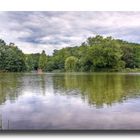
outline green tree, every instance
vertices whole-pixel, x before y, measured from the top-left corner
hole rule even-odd
[[[39,66],[38,67],[39,63],[38,65],[39,61],[40,54],[38,53],[34,54],[27,54],[26,57],[26,65],[27,71],[32,71],[37,70]]]
[[[87,53],[91,62],[92,59],[94,69],[99,70],[116,70],[120,70],[122,66],[123,69],[125,64],[121,59],[121,58],[123,54],[119,43],[111,37],[104,38],[100,36],[96,36],[95,38],[89,38],[87,42],[88,42],[89,48]]]
[[[32,55],[30,54],[28,55],[26,55],[26,69],[27,71],[31,71],[34,70],[33,59]]]
[[[45,51],[43,50],[39,58],[39,68],[43,70],[44,72],[46,70],[47,62],[47,57]]]
[[[6,51],[5,56],[4,65],[5,63],[4,69],[7,71],[16,72],[25,71],[26,67],[25,64],[25,60],[24,55],[21,50],[20,50],[16,47],[12,48],[10,48]]]
[[[134,63],[135,67],[136,68],[140,68],[140,47],[136,47],[135,45],[134,50],[134,61],[135,65]]]
[[[40,53],[34,54],[23,54],[14,43],[10,43],[9,45],[6,44],[4,40],[0,39],[0,71],[26,71],[24,70],[31,71],[36,70],[39,68],[45,71],[83,71],[119,71],[125,68],[129,68],[133,69],[136,68],[140,68],[140,44],[132,43],[118,39],[114,39],[111,37],[105,37],[98,35],[94,37],[90,37],[84,42],[79,46],[69,47],[63,48],[59,50],[54,50],[54,52],[52,56],[46,56],[45,51],[42,51],[41,55]]]
[[[0,71],[5,71],[16,72],[25,71],[26,68],[25,63],[25,59],[24,55],[21,50],[19,50],[17,46],[13,45],[13,46],[6,45],[6,43],[4,41],[0,40]]]
[[[69,72],[73,72],[78,70],[77,69],[78,59],[76,57],[72,56],[68,57],[65,61],[65,70]]]
[[[125,61],[126,65],[124,66],[127,68],[134,68],[135,67],[134,60],[134,56],[133,47],[129,45],[130,46],[127,45],[122,47],[123,53],[122,60]]]

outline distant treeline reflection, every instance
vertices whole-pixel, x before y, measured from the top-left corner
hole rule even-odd
[[[44,96],[45,99],[46,97],[48,92],[52,94],[57,94],[70,97],[75,97],[80,98],[85,102],[86,102],[91,105],[95,105],[97,107],[102,107],[103,105],[107,105],[111,106],[113,103],[122,102],[125,100],[132,98],[135,98],[140,96],[140,75],[135,74],[131,74],[109,73],[64,73],[58,74],[60,73],[50,74],[42,74],[40,75],[27,73],[29,74],[13,73],[3,73],[5,74],[0,74],[0,104],[1,104],[5,103],[8,99],[10,102],[15,102],[18,97],[19,97],[26,92],[29,94],[31,93]]]
[[[82,98],[92,105],[92,104],[97,106],[100,107],[104,105],[104,104],[108,105],[112,105],[112,103],[118,102],[122,102],[128,98],[132,98],[137,96],[140,95],[140,76],[125,75],[117,74],[96,74],[92,75],[88,74],[88,75],[83,74],[78,75],[74,74],[75,75],[68,74],[64,74],[66,75],[62,78],[53,78],[56,91],[62,94],[70,94],[68,95],[75,94],[80,94],[81,98]],[[61,90],[61,92],[58,91]]]

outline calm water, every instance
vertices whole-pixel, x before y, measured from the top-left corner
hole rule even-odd
[[[38,75],[39,74],[27,73],[20,74],[16,73],[4,73],[6,74],[1,73],[0,76],[0,129],[8,130],[21,129],[140,129],[140,73],[131,73],[127,74],[123,73],[73,73],[49,74],[49,73]]]

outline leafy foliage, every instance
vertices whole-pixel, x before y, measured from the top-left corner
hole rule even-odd
[[[76,57],[72,56],[68,57],[65,61],[65,70],[70,72],[77,71],[77,67],[78,59]]]
[[[38,69],[39,65],[39,60],[40,54],[38,53],[34,54],[30,54],[26,55],[26,62],[25,60],[26,64],[26,67],[27,71],[33,71]]]
[[[44,72],[46,69],[47,61],[47,57],[45,51],[43,50],[39,58],[39,68],[43,70]]]
[[[98,35],[94,37],[90,37],[84,42],[79,46],[63,48],[59,50],[54,50],[53,55],[49,56],[47,56],[44,50],[43,50],[41,54],[38,53],[34,54],[23,54],[22,51],[17,48],[14,43],[10,43],[8,46],[4,41],[5,40],[0,39],[0,71],[9,71],[13,72],[24,71],[33,71],[38,69],[39,68],[43,70],[44,71],[82,71],[88,72],[89,71],[120,71],[124,69],[139,69],[140,67],[140,44],[132,43],[128,42],[118,39],[114,39],[111,37],[103,37],[99,35]]]
[[[2,40],[0,40],[0,71],[7,71],[16,72],[25,71],[26,67],[25,64],[25,59],[24,55],[21,50],[18,49],[17,46],[13,45],[12,46],[10,45],[6,45],[6,43]]]
[[[64,68],[67,72],[66,65],[66,59],[68,62],[68,58],[72,56],[77,58],[78,60],[79,61],[75,64],[78,69],[75,70],[82,71],[119,71],[124,69],[125,68],[131,68],[131,69],[140,67],[140,45],[135,43],[130,43],[122,40],[116,39],[111,38],[113,37],[107,37],[105,38],[99,35],[96,35],[98,36],[88,38],[88,39],[79,46],[73,47],[64,48],[60,50],[55,50],[53,54],[54,55],[50,57],[49,62],[47,66],[48,68],[51,67],[50,71],[52,71],[55,69],[59,69],[64,70]]]

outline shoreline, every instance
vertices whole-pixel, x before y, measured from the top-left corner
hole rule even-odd
[[[73,72],[59,71],[53,71],[49,72],[49,71],[38,73],[37,71],[31,72],[33,71],[26,71],[16,72],[4,71],[0,71],[0,74],[5,73],[20,73],[18,74],[23,73],[32,73],[42,75],[40,74],[51,73],[59,73],[57,74],[62,73],[70,73],[68,74],[73,73],[140,73],[140,69],[123,69],[125,70],[117,71],[83,71],[85,72],[80,71],[82,72],[78,71],[74,72],[73,70]]]

